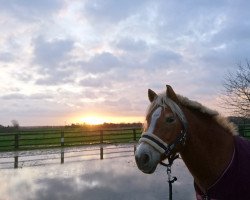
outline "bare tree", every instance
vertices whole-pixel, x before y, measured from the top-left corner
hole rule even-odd
[[[19,129],[19,122],[16,120],[12,120],[11,122],[14,128]]]
[[[250,65],[248,61],[247,61],[245,65],[239,64],[237,69],[234,73],[229,71],[225,78],[224,83],[223,85],[225,90],[224,94],[222,98],[223,103],[222,107],[226,108],[227,109],[233,114],[237,116],[246,117],[250,118]]]

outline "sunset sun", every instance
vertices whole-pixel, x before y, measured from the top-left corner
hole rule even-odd
[[[102,117],[94,116],[85,116],[87,117],[83,117],[79,120],[83,123],[85,123],[91,125],[95,125],[102,124],[107,121]]]
[[[144,117],[140,116],[114,116],[107,114],[103,115],[97,114],[90,115],[92,114],[84,116],[79,116],[75,118],[75,122],[88,124],[89,125],[97,125],[105,123],[125,123],[142,122],[144,119]]]

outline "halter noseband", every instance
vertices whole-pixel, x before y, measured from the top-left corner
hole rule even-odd
[[[139,143],[144,142],[148,143],[156,149],[162,154],[164,154],[168,157],[170,156],[174,148],[179,144],[180,144],[184,145],[186,140],[188,123],[187,122],[186,118],[183,112],[180,108],[174,101],[167,97],[165,97],[159,102],[155,102],[155,106],[159,106],[153,113],[151,117],[151,122],[149,127],[147,131],[143,133],[139,141]],[[164,142],[164,141],[154,134],[153,133],[157,120],[160,117],[162,110],[166,108],[168,106],[169,106],[173,113],[177,115],[182,124],[182,129],[179,135],[172,143],[168,144]],[[157,101],[158,99],[154,100]]]

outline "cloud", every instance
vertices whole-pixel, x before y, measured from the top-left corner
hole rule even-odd
[[[98,88],[101,87],[107,87],[111,86],[110,83],[110,81],[103,78],[93,77],[88,77],[86,78],[82,80],[81,80],[79,84],[84,87]]]
[[[9,62],[13,62],[15,59],[14,55],[8,52],[4,52],[0,53],[0,63],[1,61],[4,62],[8,63]]]
[[[142,40],[136,40],[132,38],[123,38],[117,42],[116,47],[119,49],[123,50],[127,52],[138,52],[145,51],[147,49],[147,45],[146,41]]]
[[[46,124],[52,124],[54,125],[64,123],[68,118],[71,114],[74,109],[70,105],[70,101],[65,102],[66,97],[59,97],[55,94],[52,96],[48,95],[44,92],[45,93],[31,95],[13,94],[5,95],[2,97],[0,97],[0,104],[4,105],[0,107],[2,115],[0,116],[0,120],[1,124],[10,125],[11,120],[16,119],[21,126],[28,126]]]
[[[71,59],[70,58],[69,54],[73,48],[74,44],[73,40],[67,39],[56,39],[49,41],[45,40],[42,36],[40,36],[33,41],[34,50],[34,54],[33,63],[37,65],[38,67],[38,73],[44,76],[38,79],[37,78],[36,84],[41,85],[51,85],[60,83],[64,83],[72,81],[70,74],[72,75],[74,73],[71,73],[65,64],[67,63],[67,59]]]
[[[112,54],[108,52],[104,52],[100,54],[97,54],[88,61],[87,62],[83,61],[84,62],[78,63],[80,64],[83,71],[91,73],[106,73],[110,71],[111,69],[121,67],[121,63],[119,61],[117,57]]]
[[[48,99],[52,98],[52,95],[41,93],[37,93],[30,95],[26,95],[18,93],[13,93],[9,94],[0,96],[1,99],[8,100],[23,99],[33,99],[33,100],[37,99],[41,100],[42,99]]]
[[[34,63],[42,66],[46,68],[53,68],[58,65],[66,59],[66,55],[72,50],[74,43],[72,40],[62,39],[55,39],[51,41],[47,41],[41,36],[40,36],[33,41],[34,49]]]
[[[0,7],[1,12],[6,13],[13,16],[18,19],[21,19],[27,21],[38,20],[38,18],[42,18],[47,15],[54,14],[54,12],[58,11],[63,6],[63,2],[59,0],[45,0],[41,1],[23,0],[14,0],[10,1],[6,0],[0,0],[1,8]]]
[[[55,85],[68,83],[72,83],[74,82],[73,75],[69,73],[71,72],[69,71],[60,71],[60,69],[50,69],[45,72],[48,74],[41,78],[39,78],[34,82],[38,85]]]
[[[91,22],[96,22],[98,21],[100,23],[105,22],[112,23],[116,23],[122,20],[124,20],[131,15],[135,14],[139,9],[145,5],[146,1],[142,0],[138,0],[132,3],[131,5],[131,2],[124,0],[117,1],[115,0],[104,0],[106,1],[98,0],[89,0],[84,4],[84,8],[83,10],[84,14],[89,18],[87,19],[93,21]]]
[[[91,109],[110,111],[127,115],[134,114],[143,115],[148,102],[146,92],[149,87],[157,91],[163,91],[167,83],[172,85],[181,94],[205,102],[208,97],[216,97],[222,86],[221,82],[227,70],[234,70],[238,63],[249,58],[249,37],[250,31],[248,1],[233,1],[221,0],[214,2],[208,2],[192,0],[185,2],[156,0],[137,1],[95,0],[77,1],[71,2],[67,0],[62,1],[52,0],[39,1],[23,0],[1,1],[1,17],[0,24],[6,28],[0,30],[0,54],[1,82],[0,91],[2,95],[1,102],[16,108],[16,114],[21,116],[19,107],[25,104],[21,113],[27,113],[25,109],[30,110],[29,104],[49,115],[50,108],[46,108],[47,101],[51,101],[49,105],[60,110],[66,110],[70,109],[78,115],[80,111],[87,112]],[[37,103],[28,96],[37,93],[45,93],[55,98],[43,99]],[[11,88],[18,88],[18,94],[10,94]],[[5,105],[3,116],[9,115]],[[115,104],[120,105],[115,112]]]
[[[152,52],[152,53],[146,65],[147,65],[152,69],[157,68],[155,69],[163,68],[167,69],[171,64],[175,64],[180,62],[182,58],[182,56],[178,53],[174,52],[170,50],[158,50],[160,51]]]
[[[12,94],[4,95],[0,97],[2,99],[8,100],[15,99],[24,99],[26,96],[22,94],[18,93],[14,93]]]
[[[216,19],[223,13],[223,9],[225,9],[226,5],[223,1],[219,1],[215,3],[200,2],[193,0],[185,3],[176,1],[170,1],[166,3],[165,1],[160,1],[157,5],[157,15],[156,20],[158,21],[157,25],[158,29],[157,31],[162,38],[164,33],[166,38],[170,38],[169,37],[178,39],[179,36],[195,37],[201,34],[208,33],[213,28],[217,21]]]

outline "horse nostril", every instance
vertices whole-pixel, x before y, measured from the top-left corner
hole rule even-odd
[[[150,161],[150,155],[146,153],[144,153],[140,155],[136,155],[135,158],[137,164],[139,168],[145,166],[147,166]]]
[[[150,160],[150,156],[147,154],[142,154],[142,155],[140,159],[141,164],[143,165],[147,165]]]

